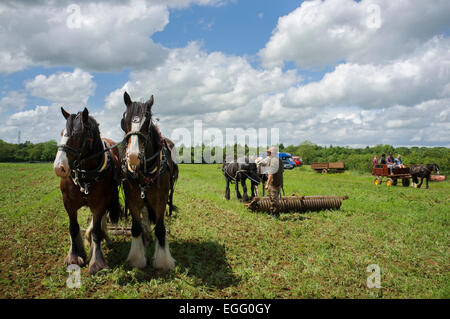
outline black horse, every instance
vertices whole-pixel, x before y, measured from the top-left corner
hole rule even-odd
[[[258,176],[263,186],[262,188],[263,192],[263,196],[265,196],[265,185],[268,179],[268,174],[262,172],[261,165],[257,165],[257,170]]]
[[[248,198],[247,191],[246,181],[248,178],[251,182],[251,198],[255,197],[259,183],[261,182],[256,163],[249,161],[248,157],[241,161],[241,160],[229,162],[227,161],[223,163],[222,169],[226,182],[225,199],[230,200],[230,183],[235,183],[236,195],[238,200],[249,201],[249,196]],[[239,191],[239,183],[241,183],[243,190],[244,195],[242,197]]]
[[[439,174],[439,166],[436,164],[425,164],[427,165],[422,165],[412,166],[410,169],[410,173],[412,177],[413,183],[412,187],[420,188],[422,184],[424,179],[426,179],[426,189],[430,188],[429,187],[428,184],[430,177],[431,172],[435,171],[435,173]],[[418,180],[419,176],[421,178],[420,185]]]

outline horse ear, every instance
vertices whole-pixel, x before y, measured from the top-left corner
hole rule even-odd
[[[82,113],[82,120],[84,124],[87,124],[88,122],[89,112],[87,108],[85,107]]]
[[[151,111],[151,108],[154,102],[154,96],[152,95],[150,99],[145,103],[147,108],[147,111]]]
[[[131,99],[128,93],[125,90],[124,97],[124,102],[127,107],[132,103]]]
[[[67,111],[65,111],[63,107],[61,107],[61,111],[65,119],[68,120],[66,119],[70,116],[70,112],[69,114]]]

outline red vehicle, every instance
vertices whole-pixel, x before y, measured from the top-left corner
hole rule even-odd
[[[409,167],[399,168],[392,168],[391,172],[386,164],[378,164],[373,166],[372,171],[372,175],[376,177],[374,181],[375,185],[380,185],[385,177],[386,183],[388,187],[397,185],[397,180],[400,179],[402,180],[402,185],[407,188],[410,184],[410,180],[411,176]]]
[[[294,162],[295,162],[298,167],[302,166],[303,164],[302,158],[299,156],[294,156],[292,157]]]

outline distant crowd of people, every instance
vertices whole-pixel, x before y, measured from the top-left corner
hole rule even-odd
[[[372,162],[373,167],[377,165],[386,165],[392,172],[392,168],[405,168],[405,166],[402,161],[401,155],[399,153],[397,157],[398,158],[394,158],[391,151],[386,159],[386,154],[382,154],[381,157],[380,161],[378,163],[378,157],[375,155]]]

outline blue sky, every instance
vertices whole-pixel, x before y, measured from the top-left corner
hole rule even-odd
[[[255,67],[260,67],[260,63],[255,56],[269,39],[272,31],[275,27],[279,17],[287,14],[296,8],[301,1],[295,0],[273,1],[274,0],[242,1],[232,2],[225,6],[214,7],[194,5],[188,8],[170,8],[170,22],[164,30],[153,35],[152,39],[168,48],[176,48],[185,47],[189,42],[198,41],[202,43],[204,49],[208,52],[219,51],[230,55],[247,56]],[[121,87],[128,78],[130,69],[126,69],[120,72],[91,72],[97,85],[95,95],[89,98],[89,105],[94,111],[103,107],[105,97],[112,91]],[[24,90],[24,83],[40,74],[48,76],[55,73],[72,71],[71,67],[62,66],[58,67],[33,67],[14,73],[1,75],[2,91],[6,92],[10,90]],[[46,105],[49,101],[45,99],[29,96],[29,105]],[[323,72],[304,71],[307,75],[315,78],[323,76]],[[292,64],[285,67],[293,68]]]
[[[144,100],[155,94],[155,112],[159,114],[163,132],[168,135],[181,126],[192,130],[194,120],[202,120],[205,127],[224,129],[228,127],[279,127],[281,141],[285,144],[297,144],[306,139],[321,144],[361,146],[383,143],[398,145],[450,146],[449,115],[450,84],[449,1],[437,0],[432,4],[410,1],[399,3],[386,0],[361,1],[345,0],[306,1],[187,0],[71,1],[41,1],[36,3],[22,0],[0,5],[0,139],[16,143],[18,130],[22,131],[22,139],[37,142],[57,137],[63,121],[58,108],[63,105],[73,113],[86,105],[101,124],[103,134],[120,139],[122,133],[118,125],[123,109],[122,94],[127,89],[135,100]],[[74,16],[68,7],[75,4],[79,10],[80,23],[75,29],[68,24]]]
[[[219,51],[229,54],[254,56],[268,42],[272,31],[276,26],[279,17],[286,15],[298,7],[302,1],[296,0],[275,1],[271,0],[247,1],[240,1],[232,2],[225,6],[216,7],[196,6],[186,9],[171,9],[171,22],[162,32],[158,32],[153,36],[154,40],[170,48],[183,47],[194,40],[203,42],[207,51]]]

